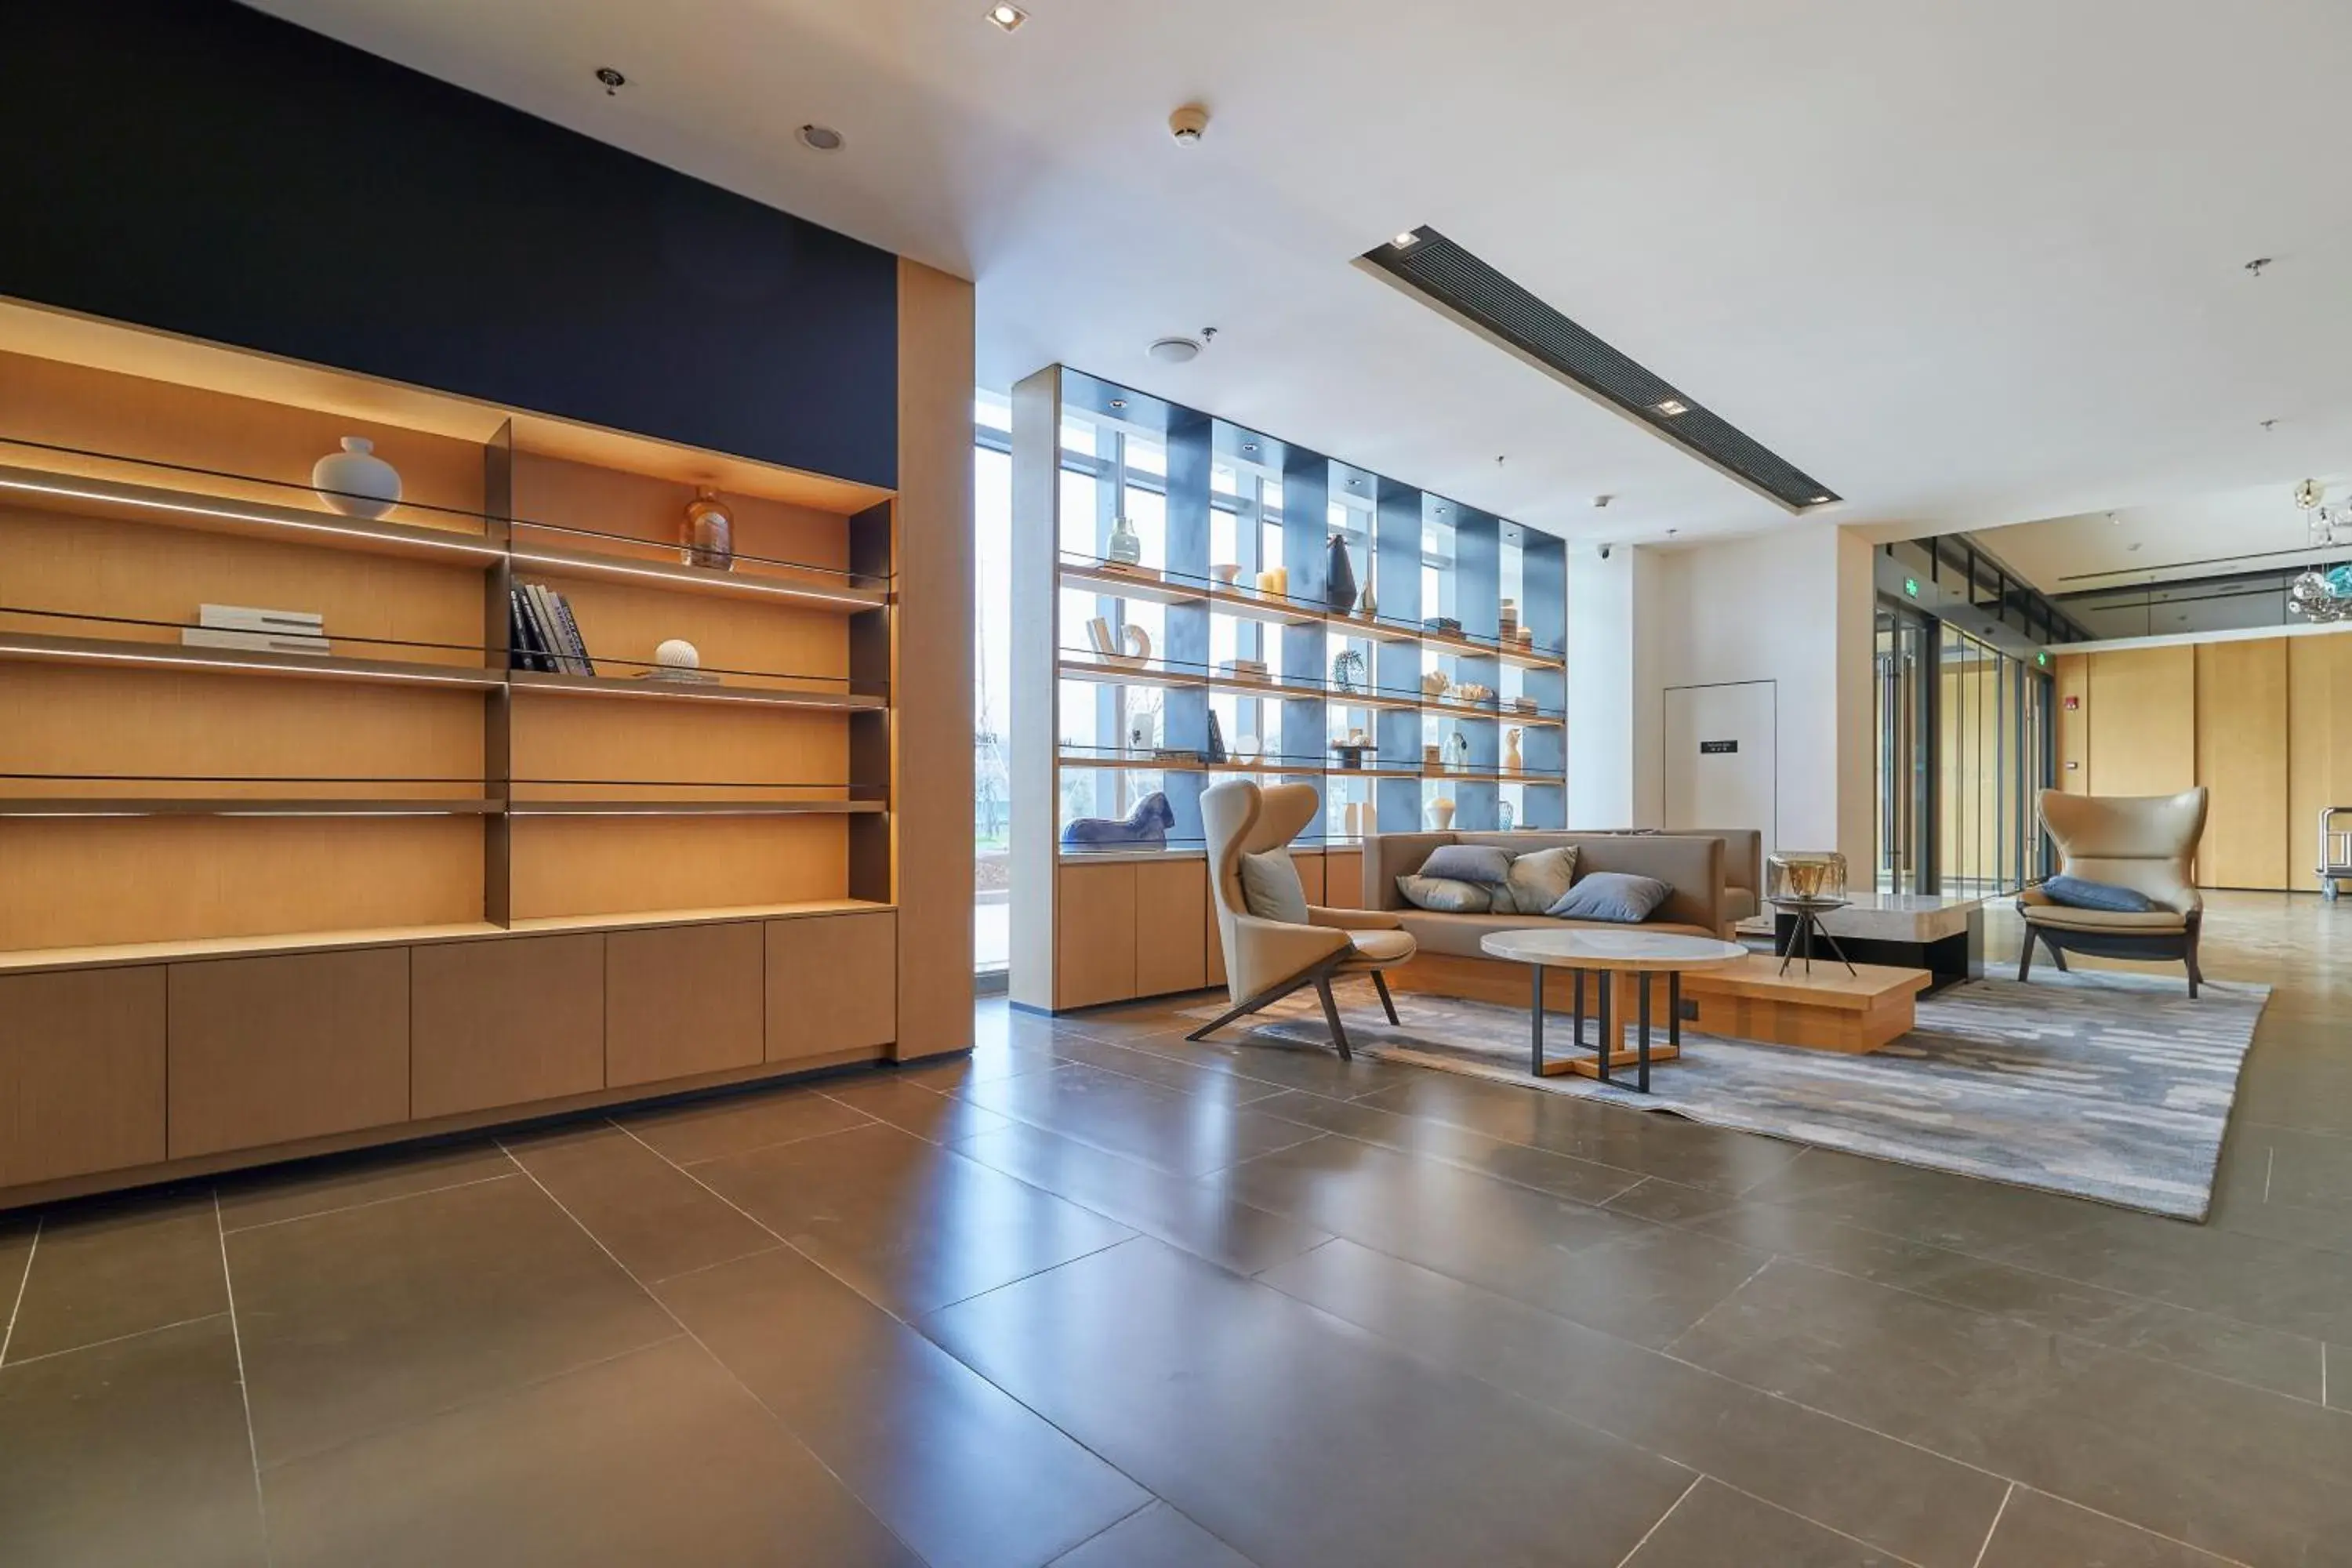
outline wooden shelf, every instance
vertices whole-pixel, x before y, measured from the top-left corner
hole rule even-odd
[[[1210,589],[1203,595],[1213,613],[1279,626],[1320,626],[1331,618],[1327,612],[1287,599],[1276,599],[1239,590]]]
[[[807,815],[861,815],[887,813],[887,803],[877,801],[811,800],[756,800],[736,801],[640,799],[551,799],[509,801],[505,809],[509,817],[550,816],[776,816]]]
[[[564,673],[515,670],[509,676],[516,689],[577,698],[637,699],[673,701],[736,703],[843,711],[866,711],[886,710],[887,701],[878,697],[828,691],[802,691],[772,688],[686,682],[658,679],[590,677]]]
[[[1328,695],[1322,686],[1286,685],[1274,680],[1260,680],[1225,676],[1209,678],[1208,686],[1213,690],[1288,700],[1322,700]]]
[[[1422,701],[1414,698],[1381,693],[1326,691],[1327,700],[1334,706],[1370,710],[1412,711],[1422,708]]]
[[[1332,771],[1328,764],[1318,760],[1261,760],[1255,762],[1229,762],[1206,764],[1202,772],[1259,775],[1279,775],[1290,777],[1323,774]]]
[[[504,548],[479,534],[352,518],[331,512],[257,501],[226,499],[196,492],[14,467],[0,467],[0,497],[49,510],[248,536],[262,536],[321,546],[486,564],[504,555]]]
[[[1162,761],[1126,756],[1092,757],[1075,756],[1064,752],[1057,760],[1057,766],[1067,768],[1185,773],[1206,772],[1210,765],[1193,758],[1181,761]]]
[[[498,815],[507,805],[499,799],[469,798],[173,797],[117,795],[113,796],[0,797],[0,817],[304,816],[427,816]]]
[[[1505,647],[1497,655],[1503,663],[1527,668],[1559,670],[1565,668],[1564,656],[1517,647]]]
[[[1499,710],[1489,704],[1475,705],[1439,700],[1424,700],[1421,705],[1423,711],[1447,713],[1479,719],[1493,719],[1499,716]]]
[[[886,591],[818,583],[738,571],[722,571],[600,552],[570,551],[517,543],[511,552],[515,565],[544,575],[618,581],[662,590],[761,599],[850,613],[886,606],[890,599]]]
[[[100,668],[111,667],[426,685],[488,689],[505,683],[502,673],[476,668],[226,648],[193,647],[174,644],[61,637],[25,632],[0,632],[0,660],[50,663]]]
[[[1063,587],[1086,587],[1104,596],[1166,605],[1200,603],[1207,595],[1206,587],[1191,587],[1112,569],[1065,564],[1058,568],[1058,578]]]
[[[1198,689],[1209,684],[1208,677],[1202,675],[1142,668],[1129,668],[1103,664],[1093,664],[1064,660],[1056,665],[1059,679],[1107,685],[1145,686],[1168,689]]]

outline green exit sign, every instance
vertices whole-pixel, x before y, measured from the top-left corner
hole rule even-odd
[[[1916,598],[1919,593],[1919,585],[1916,577],[1906,577],[1904,582],[1904,586],[1906,595]]]
[[[2046,668],[2050,661],[2048,653],[2044,651],[2036,651],[2036,662],[2038,666]]]

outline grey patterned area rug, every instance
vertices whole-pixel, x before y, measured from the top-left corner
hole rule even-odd
[[[1696,1121],[2193,1220],[2203,1219],[2241,1069],[2269,987],[2210,982],[2191,1003],[2179,978],[2079,971],[2020,984],[1992,979],[1968,982],[1919,1001],[1916,1029],[1874,1055],[1857,1056],[1721,1039],[1685,1030],[1680,1060],[1654,1067],[1649,1096],[1578,1077],[1533,1078],[1528,1069],[1528,1016],[1525,1010],[1425,995],[1397,995],[1402,1027],[1390,1027],[1366,987],[1344,987],[1342,1014],[1359,1054],[1685,1117]],[[1312,994],[1267,1008],[1255,1030],[1286,1040],[1325,1042],[1328,1035]],[[1547,1013],[1548,1054],[1570,1051],[1570,1019]]]

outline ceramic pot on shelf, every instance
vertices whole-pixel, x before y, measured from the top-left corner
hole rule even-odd
[[[1357,600],[1358,585],[1344,535],[1335,532],[1330,535],[1328,549],[1326,602],[1330,610],[1342,615],[1347,614]]]
[[[1115,519],[1106,550],[1106,560],[1118,564],[1132,566],[1139,564],[1142,552],[1142,542],[1131,521],[1123,515]]]
[[[391,464],[373,455],[373,441],[362,437],[341,437],[341,450],[320,458],[312,469],[312,485],[329,509],[347,516],[370,520],[382,518],[397,505],[403,493],[400,476]]]
[[[1428,807],[1428,814],[1431,828],[1441,831],[1451,829],[1455,813],[1455,803],[1449,798],[1441,797],[1431,802]]]

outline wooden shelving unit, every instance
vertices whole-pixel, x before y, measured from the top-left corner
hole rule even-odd
[[[0,854],[13,872],[0,911],[0,953],[234,940],[306,944],[340,930],[547,929],[545,922],[648,918],[671,909],[757,909],[835,900],[889,909],[896,886],[891,811],[896,502],[887,492],[624,437],[593,443],[523,415],[404,391],[404,425],[351,414],[384,399],[356,378],[310,373],[334,407],[322,409],[121,371],[14,353],[0,338],[0,696],[14,721],[0,738]],[[333,652],[326,656],[183,646],[201,603],[319,611]],[[508,645],[509,585],[556,585],[569,599],[598,674],[524,669]],[[342,434],[367,435],[404,478],[403,501],[375,519],[343,515],[309,485],[310,463]],[[724,479],[738,554],[733,571],[679,561],[682,509],[706,477]],[[637,678],[669,637],[696,642],[715,682]],[[541,787],[539,780],[610,780],[604,785]]]
[[[1314,876],[1356,898],[1362,832],[1414,827],[1446,813],[1463,829],[1565,826],[1565,544],[1495,516],[1148,395],[1054,366],[1023,382],[1014,397],[1013,992],[1015,1002],[1054,1010],[1217,982],[1200,862],[1202,793],[1223,777],[1253,776],[1313,783],[1324,805],[1297,842],[1318,855]],[[1120,818],[1154,788],[1166,795],[1175,820],[1163,858],[1060,851],[1060,829],[1076,816]],[[1143,668],[1087,656],[1087,622],[1099,617],[1120,640],[1130,625],[1149,635],[1153,658]],[[1345,538],[1356,580],[1375,592],[1376,610],[1326,600],[1328,541]],[[1360,728],[1383,765],[1342,769],[1330,747]],[[1115,522],[1132,522],[1141,551],[1133,569],[1111,558]],[[1202,913],[1192,938],[1154,900]],[[1265,662],[1265,680],[1223,673],[1234,658]],[[1505,772],[1505,734],[1517,729],[1523,767]],[[1451,693],[1465,685],[1493,688],[1496,697],[1466,702]],[[1213,713],[1227,760],[1207,762]],[[1242,741],[1255,740],[1276,759],[1239,760]],[[1158,746],[1190,753],[1190,762],[1137,754]],[[1452,743],[1455,766],[1424,760]]]

